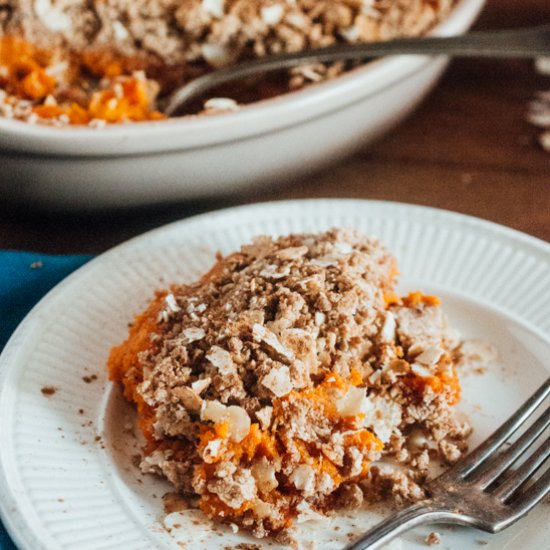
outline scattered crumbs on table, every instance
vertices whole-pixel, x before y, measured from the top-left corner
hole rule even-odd
[[[45,386],[41,388],[41,392],[44,396],[49,397],[53,396],[57,391],[58,391],[56,387],[52,386]]]
[[[488,545],[488,541],[483,539],[478,539],[476,542],[480,545]]]
[[[85,412],[84,409],[80,408],[78,411],[78,414],[83,415],[84,415]]]
[[[84,382],[88,384],[93,382],[93,381],[97,380],[98,376],[95,374],[94,374],[87,376],[83,376],[82,379]]]
[[[30,266],[31,269],[39,269],[43,267],[43,262],[41,261],[35,261],[31,263]]]
[[[550,88],[549,90],[537,92],[533,101],[530,102],[527,117],[528,122],[542,129],[542,133],[538,137],[539,142],[543,149],[550,152]],[[536,58],[535,69],[539,74],[550,77],[550,56]]]
[[[542,57],[538,57],[535,61],[535,67],[538,73],[542,74],[543,75],[550,75],[550,56],[540,56]]]
[[[473,175],[470,173],[462,173],[460,178],[462,183],[467,184],[471,184],[473,181]]]
[[[440,544],[441,540],[441,536],[436,532],[432,532],[425,538],[424,542],[429,546],[436,545]]]

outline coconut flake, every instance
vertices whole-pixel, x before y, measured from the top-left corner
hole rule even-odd
[[[300,246],[298,247],[288,247],[280,250],[275,254],[278,258],[284,261],[287,260],[293,260],[298,259],[304,256],[308,251],[308,247],[304,246]]]
[[[353,249],[350,243],[344,242],[339,241],[334,243],[334,248],[339,254],[346,255],[352,252]]]
[[[208,377],[206,378],[197,380],[191,384],[191,387],[194,392],[198,395],[199,395],[210,385],[211,381],[212,380]]]
[[[216,461],[216,459],[220,454],[222,447],[222,439],[215,439],[208,442],[203,451],[202,456],[203,460],[207,463],[212,463]]]
[[[215,423],[219,423],[223,422],[226,418],[226,413],[227,407],[217,400],[212,401],[208,400],[207,401],[203,401],[200,413],[200,417],[202,421],[211,421]]]
[[[227,111],[235,111],[239,110],[239,105],[234,99],[222,97],[217,97],[215,98],[211,98],[204,102],[204,107],[206,110]]]
[[[226,350],[218,346],[212,346],[206,355],[206,359],[214,366],[219,370],[221,374],[227,374],[234,373],[236,369],[235,365],[229,352]]]
[[[332,258],[325,257],[323,258],[315,258],[311,260],[311,264],[316,266],[319,267],[324,268],[334,266],[336,265],[336,260]]]
[[[231,406],[227,408],[227,419],[229,423],[229,430],[231,439],[236,442],[240,442],[247,436],[250,431],[251,422],[248,414],[245,409],[239,406]]]
[[[326,314],[325,314],[322,312],[317,311],[314,316],[315,324],[318,327],[322,326],[325,323],[326,319]]]
[[[261,429],[265,431],[269,429],[271,422],[273,410],[273,407],[267,406],[255,412],[255,414],[261,426]]]
[[[169,311],[175,313],[180,311],[181,309],[177,303],[175,298],[173,294],[169,294],[165,296],[165,302],[167,306]]]
[[[256,481],[256,483],[261,492],[267,493],[278,487],[278,482],[275,476],[275,469],[265,457],[263,457],[253,465],[251,469],[251,472]]]
[[[201,52],[204,59],[213,67],[220,68],[227,66],[233,63],[235,59],[235,52],[224,46],[219,44],[206,43],[201,45]]]
[[[184,386],[180,386],[173,389],[172,393],[179,399],[186,409],[192,412],[200,412],[202,404],[202,399],[191,388]]]
[[[425,366],[419,363],[414,362],[416,363],[411,364],[411,369],[413,373],[422,378],[429,378],[433,376],[433,375],[432,371]]]
[[[359,41],[360,37],[360,28],[355,25],[343,28],[340,28],[338,32],[347,42],[353,43]]]
[[[228,422],[229,435],[232,440],[236,442],[242,441],[249,433],[251,424],[249,415],[243,407],[233,405],[228,407],[216,400],[214,401],[203,401],[200,413],[200,417],[202,421],[210,421],[216,423]]]
[[[283,17],[284,13],[284,7],[280,4],[273,4],[275,5],[267,6],[263,7],[260,12],[262,21],[269,26],[274,26],[278,25],[281,21]]]
[[[254,503],[252,508],[257,517],[262,518],[267,518],[273,514],[273,506],[259,499],[257,499]]]
[[[290,376],[290,369],[286,366],[282,366],[278,368],[272,368],[270,372],[261,380],[261,384],[273,392],[278,397],[283,397],[292,391],[293,387]]]
[[[402,407],[397,403],[378,396],[375,396],[366,398],[366,404],[364,408],[365,417],[364,420],[364,425],[371,428],[379,439],[384,443],[388,442],[394,430],[400,425],[402,416]]]
[[[116,20],[112,22],[112,26],[116,40],[121,41],[121,42],[125,40],[129,37],[129,33],[125,26],[120,22],[120,21]]]
[[[290,476],[289,479],[297,489],[303,492],[306,497],[314,494],[315,490],[315,472],[309,465],[303,464],[296,468]]]
[[[214,17],[218,18],[222,18],[224,15],[224,0],[202,0],[201,6],[203,11],[208,14]]]
[[[415,363],[419,363],[423,365],[431,366],[437,364],[444,353],[444,350],[439,347],[435,346],[427,349],[415,357]]]
[[[183,341],[184,345],[200,340],[204,338],[206,334],[202,328],[196,327],[190,327],[182,330],[183,337]]]
[[[336,406],[339,414],[344,417],[355,416],[362,412],[366,405],[366,388],[350,387],[344,395],[340,399],[336,400]]]
[[[36,14],[40,20],[49,30],[57,32],[69,31],[72,26],[71,18],[63,11],[63,7],[56,5],[54,1],[50,0],[35,0],[34,5],[34,9]]]
[[[262,278],[277,280],[286,277],[290,274],[290,265],[286,265],[281,268],[276,265],[267,265],[259,274]]]
[[[381,340],[385,342],[391,342],[395,341],[396,329],[396,321],[395,317],[391,312],[387,312],[379,335]]]
[[[288,349],[280,342],[275,333],[267,329],[262,325],[256,322],[253,326],[252,331],[254,338],[257,342],[263,342],[273,352],[281,358],[282,358],[289,362],[294,359],[294,355],[292,351]]]

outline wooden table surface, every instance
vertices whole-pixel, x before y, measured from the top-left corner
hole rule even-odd
[[[383,140],[319,174],[314,174],[288,185],[236,198],[188,202],[170,206],[98,215],[53,215],[46,212],[0,205],[0,248],[23,249],[52,253],[98,253],[143,231],[186,216],[227,206],[274,199],[314,197],[347,197],[391,200],[432,206],[469,214],[501,223],[550,242],[550,154],[536,145],[537,130],[524,121],[528,103],[537,90],[550,89],[550,78],[537,75],[530,61],[490,60],[456,60],[436,89],[412,116]],[[476,28],[498,28],[550,22],[550,2],[546,0],[489,0]]]

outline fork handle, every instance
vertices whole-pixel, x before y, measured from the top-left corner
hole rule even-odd
[[[426,522],[433,521],[443,521],[451,519],[452,513],[443,509],[436,508],[426,505],[418,504],[414,504],[396,513],[385,520],[379,523],[369,530],[355,542],[345,548],[345,550],[374,550],[380,548],[383,544],[387,543],[395,537],[413,527]]]

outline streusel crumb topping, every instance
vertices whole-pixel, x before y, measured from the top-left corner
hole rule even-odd
[[[161,113],[164,100],[175,88],[215,69],[262,56],[328,46],[335,43],[355,43],[426,34],[447,16],[456,4],[455,0],[91,0],[0,0],[0,116],[49,126],[85,125],[99,129],[108,124],[160,120],[166,117]],[[356,63],[335,62],[330,64],[306,64],[281,73],[266,76],[249,83],[234,83],[216,90],[216,95],[189,107],[187,114],[211,115],[238,110],[241,106],[334,78],[353,67]]]
[[[111,378],[123,384],[126,397],[137,404],[140,427],[148,440],[141,470],[165,476],[186,497],[212,518],[248,529],[258,537],[287,533],[294,523],[341,508],[351,508],[389,497],[401,502],[423,499],[423,486],[431,460],[453,462],[462,456],[470,426],[456,417],[453,408],[461,394],[455,369],[460,341],[449,326],[436,297],[416,292],[400,298],[394,291],[397,263],[379,242],[353,230],[335,229],[319,234],[290,235],[276,239],[261,237],[219,261],[197,282],[160,291],[147,310],[133,323],[128,340],[113,350],[109,360]]]

